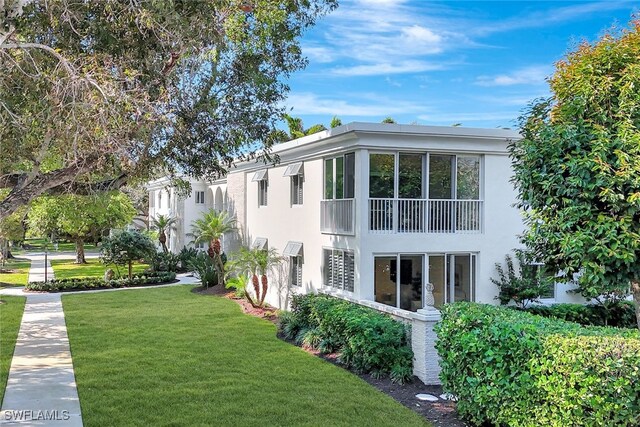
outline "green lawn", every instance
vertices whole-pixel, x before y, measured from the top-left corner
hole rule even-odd
[[[7,272],[0,271],[0,289],[4,287],[19,286],[24,286],[27,284],[28,274],[30,268],[31,262],[30,260],[23,259],[17,258],[19,259],[11,259],[6,261],[4,268]]]
[[[190,286],[62,296],[83,417],[84,426],[135,425],[298,426],[424,426],[429,424],[418,415],[377,390],[356,376],[276,338],[276,328],[270,322],[243,314],[235,302],[223,298],[193,294]]]
[[[87,264],[75,264],[73,259],[65,260],[51,260],[51,264],[54,270],[54,274],[57,279],[77,277],[103,277],[107,268],[112,268],[117,274],[118,270],[116,267],[111,265],[105,266],[98,258],[87,259]],[[141,273],[149,267],[147,264],[137,263],[133,265],[133,273]],[[125,277],[128,273],[127,267],[118,267],[121,275]]]
[[[24,243],[35,248],[27,251],[42,251],[44,247],[45,243],[47,243],[48,249],[49,252],[75,252],[75,242],[62,241],[58,242],[58,250],[56,251],[53,244],[48,242],[43,238],[33,238],[29,239],[26,239]],[[85,243],[85,251],[96,251],[97,247],[93,244]],[[20,248],[14,247],[16,248],[12,248],[12,253],[17,254],[22,254],[26,252],[26,251]]]
[[[25,297],[9,296],[2,296],[1,298],[5,303],[0,305],[0,402],[2,402],[8,376],[10,366],[21,321],[26,299]]]

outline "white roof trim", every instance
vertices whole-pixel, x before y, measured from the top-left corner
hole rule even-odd
[[[297,257],[302,255],[302,251],[303,243],[301,242],[289,241],[285,247],[283,254],[285,256]]]
[[[267,249],[267,238],[257,237],[251,246],[252,249],[265,250]]]
[[[298,162],[296,163],[290,164],[286,169],[283,175],[284,176],[293,176],[301,174],[303,170],[303,162]]]
[[[252,179],[252,182],[256,182],[265,180],[267,177],[267,169],[263,169],[256,171]]]

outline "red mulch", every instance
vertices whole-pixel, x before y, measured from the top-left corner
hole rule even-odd
[[[388,377],[377,379],[368,374],[361,374],[353,373],[379,390],[388,395],[400,403],[418,413],[435,426],[460,427],[468,426],[457,415],[455,402],[441,400],[434,402],[419,401],[415,396],[420,393],[426,393],[438,396],[443,393],[441,386],[426,386],[415,376],[412,382],[402,385],[393,383]],[[220,296],[237,301],[244,313],[265,319],[277,325],[278,321],[275,308],[270,307],[258,308],[254,307],[245,299],[236,298],[234,293],[219,286],[215,286],[207,289],[200,287],[194,288],[193,292],[205,295],[213,295]],[[338,361],[338,354],[323,354],[315,350],[303,348],[307,352],[323,359],[339,367],[344,368]]]

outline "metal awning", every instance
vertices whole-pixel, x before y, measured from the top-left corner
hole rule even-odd
[[[267,177],[267,169],[263,169],[258,171],[253,175],[252,182],[256,182],[265,180]]]
[[[301,242],[289,241],[285,247],[283,254],[285,256],[297,257],[302,255],[302,251],[303,243]]]
[[[299,163],[294,163],[289,165],[286,169],[283,175],[284,176],[293,176],[301,174],[303,170],[303,163],[301,162],[297,162]]]
[[[263,238],[259,237],[254,240],[254,241],[251,247],[252,249],[265,250],[267,249],[267,238]]]

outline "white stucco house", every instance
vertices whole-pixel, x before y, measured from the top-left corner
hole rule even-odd
[[[490,279],[496,275],[495,265],[520,244],[517,236],[524,230],[520,213],[514,206],[516,193],[510,181],[512,170],[507,151],[507,143],[521,136],[512,130],[367,123],[356,122],[277,145],[272,151],[281,159],[275,166],[257,162],[239,163],[224,179],[211,183],[192,180],[192,194],[187,198],[177,197],[165,178],[149,183],[149,218],[161,213],[179,217],[177,229],[169,235],[169,248],[176,252],[189,243],[190,223],[208,208],[227,210],[237,218],[238,235],[225,237],[223,247],[228,253],[242,243],[262,247],[275,248],[288,258],[288,264],[267,297],[269,303],[278,307],[286,306],[291,292],[323,291],[365,303],[379,309],[401,315],[417,311],[425,304],[425,284],[432,283],[436,308],[444,303],[463,300],[495,304],[498,291]],[[546,302],[577,302],[580,298],[566,291],[567,285],[558,284]]]

